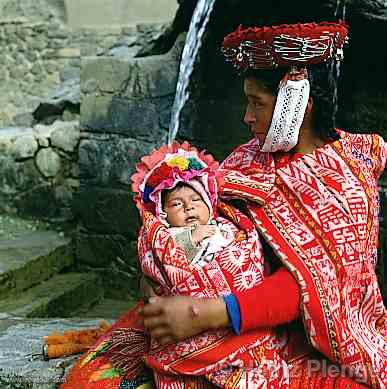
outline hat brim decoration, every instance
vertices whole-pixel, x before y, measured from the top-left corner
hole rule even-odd
[[[347,42],[348,30],[347,24],[341,21],[336,23],[330,22],[298,24],[290,25],[286,24],[277,26],[244,28],[240,26],[237,30],[226,36],[223,42],[222,51],[227,61],[231,62],[239,71],[243,72],[249,69],[271,69],[284,66],[302,66],[320,63],[334,58],[341,61],[343,54],[343,45]]]
[[[161,193],[163,190],[172,189],[180,182],[189,184],[195,181],[191,186],[201,194],[210,209],[211,214],[215,212],[218,198],[217,195],[216,172],[219,166],[218,162],[209,154],[204,151],[199,152],[196,148],[192,146],[187,142],[180,144],[176,141],[168,146],[163,146],[148,155],[141,158],[141,162],[136,165],[136,171],[131,178],[132,182],[132,191],[136,194],[134,199],[137,207],[140,211],[146,210],[152,212],[156,217],[165,218],[162,208],[161,199]]]

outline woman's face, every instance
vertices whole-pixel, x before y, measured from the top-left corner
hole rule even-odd
[[[253,77],[249,77],[244,80],[244,92],[247,99],[247,103],[246,112],[244,117],[244,121],[249,127],[252,133],[259,141],[260,145],[263,145],[270,126],[276,101],[276,96],[271,93],[268,88],[263,85],[260,81]]]

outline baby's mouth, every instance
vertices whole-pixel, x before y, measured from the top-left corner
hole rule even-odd
[[[198,220],[197,217],[193,216],[189,216],[191,217],[186,218],[186,223],[189,224],[197,223]]]

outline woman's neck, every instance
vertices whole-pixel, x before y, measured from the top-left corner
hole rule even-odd
[[[311,153],[317,148],[323,146],[326,142],[318,136],[312,127],[306,127],[302,128],[301,127],[298,144],[294,147],[293,151],[296,153],[307,154]]]

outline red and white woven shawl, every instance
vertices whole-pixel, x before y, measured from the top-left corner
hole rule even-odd
[[[374,387],[385,387],[387,380],[387,326],[386,313],[374,269],[377,258],[379,205],[377,179],[384,170],[387,154],[386,144],[379,135],[350,134],[340,131],[341,139],[317,149],[311,153],[293,158],[288,155],[280,157],[258,151],[254,140],[240,147],[223,163],[224,183],[220,194],[224,197],[240,197],[250,201],[249,208],[260,231],[284,264],[293,274],[300,286],[302,294],[301,310],[306,331],[313,346],[342,367],[347,375]]]

